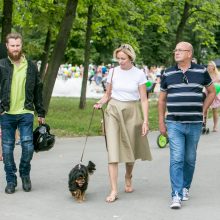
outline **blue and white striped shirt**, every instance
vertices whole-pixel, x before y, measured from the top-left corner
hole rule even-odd
[[[168,111],[166,119],[168,121],[177,121],[183,123],[197,123],[203,121],[203,100],[204,102],[203,93],[203,88],[211,85],[212,81],[208,72],[204,67],[197,64],[191,63],[191,67],[184,73],[176,66],[171,67],[167,69],[164,73],[162,77],[161,84],[161,92],[167,92],[167,109]],[[184,75],[185,74],[186,78],[184,81]]]

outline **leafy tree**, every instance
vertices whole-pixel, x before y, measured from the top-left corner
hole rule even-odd
[[[42,60],[41,73],[44,80],[44,91],[46,106],[48,108],[49,103],[59,66],[61,62],[69,62],[73,64],[80,64],[84,63],[85,70],[82,88],[81,101],[80,105],[85,106],[85,101],[87,73],[87,65],[92,62],[98,64],[103,62],[107,63],[112,62],[112,51],[122,43],[129,43],[134,47],[137,54],[137,63],[151,65],[169,65],[173,62],[171,52],[174,48],[176,43],[183,40],[191,42],[195,50],[195,55],[199,62],[206,63],[209,59],[213,59],[218,56],[220,43],[219,34],[220,21],[219,17],[220,9],[220,0],[186,0],[182,1],[166,0],[156,0],[152,1],[140,0],[114,0],[110,1],[106,0],[89,0],[77,1],[77,16],[73,26],[69,24],[66,32],[62,23],[68,16],[64,12],[66,7],[70,0],[3,0],[0,4],[4,8],[9,4],[13,3],[11,13],[6,13],[11,19],[11,29],[22,33],[24,37],[24,48],[26,55],[35,60]],[[92,14],[90,10],[91,28],[91,34],[88,38],[88,8],[92,3]],[[45,65],[49,62],[49,70],[44,79]],[[6,33],[2,23],[2,39],[4,38],[3,33]],[[73,10],[69,12],[75,17],[76,11]],[[0,15],[3,22],[3,18],[4,11]],[[72,5],[76,2],[72,0]],[[10,27],[10,24],[4,27]]]
[[[219,25],[219,16],[218,16],[220,8],[220,0],[206,1],[198,0],[194,1],[186,0],[178,4],[177,6],[180,10],[174,10],[173,14],[179,12],[179,18],[178,23],[176,31],[176,37],[175,44],[182,40],[186,40],[192,42],[195,50],[195,54],[199,62],[206,62],[208,57],[204,55],[204,51],[208,56],[208,52],[211,48],[216,45],[215,38],[214,39],[216,29],[214,28]]]
[[[84,60],[84,67],[83,78],[81,92],[79,108],[82,109],[84,109],[86,104],[86,93],[87,83],[88,73],[89,65],[90,47],[90,42],[92,34],[92,23],[93,7],[93,3],[90,3],[88,6],[87,21],[86,38],[85,43]]]
[[[5,43],[7,34],[9,34],[11,31],[12,25],[12,21],[13,5],[13,0],[4,0],[3,9],[2,26],[1,42],[4,43]]]
[[[54,48],[51,57],[48,68],[48,70],[45,77],[43,90],[44,104],[46,110],[48,110],[49,105],[53,89],[57,75],[58,71],[60,65],[65,52],[65,50],[70,33],[73,22],[76,14],[76,10],[78,2],[78,0],[67,0],[65,14],[62,21],[60,25],[60,30],[56,40]]]

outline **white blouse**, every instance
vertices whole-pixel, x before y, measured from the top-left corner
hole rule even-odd
[[[108,77],[107,79],[107,83],[111,83],[111,77],[113,72],[114,70],[114,72],[112,80],[112,93],[111,97],[117,100],[122,101],[135,101],[140,99],[139,88],[138,90],[139,85],[145,84],[147,81],[146,77],[143,71],[134,66],[130,69],[128,70],[124,70],[119,66],[117,66],[109,71]]]

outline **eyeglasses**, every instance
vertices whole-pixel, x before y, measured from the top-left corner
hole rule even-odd
[[[179,53],[187,51],[189,52],[190,50],[177,49],[176,49],[172,51],[174,52],[172,53],[181,52]]]
[[[183,75],[183,83],[188,84],[189,83],[188,80],[187,76],[184,74]]]

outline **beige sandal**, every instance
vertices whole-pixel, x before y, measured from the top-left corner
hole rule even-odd
[[[118,197],[117,193],[111,193],[110,195],[106,197],[106,202],[110,203],[115,202],[118,198]]]
[[[132,183],[132,175],[129,177],[128,178],[125,174],[125,192],[127,193],[129,193],[133,192]]]

